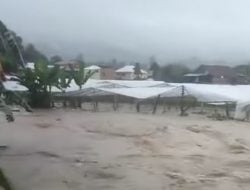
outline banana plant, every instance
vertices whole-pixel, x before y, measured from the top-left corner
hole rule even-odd
[[[63,93],[65,93],[67,87],[69,87],[72,80],[72,77],[70,73],[68,73],[63,69],[61,69],[59,73],[58,82],[56,87],[57,87],[62,90]]]
[[[72,67],[70,67],[71,69],[72,76],[76,84],[78,85],[80,91],[82,89],[82,85],[84,85],[88,80],[92,76],[97,72],[95,71],[88,70],[86,73],[85,69],[85,65],[86,64],[82,63],[79,65],[79,69],[77,69],[77,70]]]
[[[21,77],[21,83],[29,89],[31,104],[34,107],[50,107],[51,105],[52,91],[51,93],[52,87],[53,86],[58,86],[59,77],[60,73],[60,70],[58,66],[56,66],[52,68],[48,67],[47,63],[43,61],[39,61],[39,62],[35,64],[35,67],[33,71],[29,68],[25,68],[22,73],[20,79]]]
[[[83,85],[87,82],[90,77],[95,74],[95,71],[88,70],[86,73],[85,69],[85,65],[82,61],[79,65],[79,69],[74,69],[71,65],[70,70],[71,68],[71,73],[72,77],[77,85],[78,85],[79,89],[80,90],[81,90]],[[82,101],[81,97],[78,97],[77,100],[78,107],[81,108],[82,102]]]

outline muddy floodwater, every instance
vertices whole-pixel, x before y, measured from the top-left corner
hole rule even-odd
[[[192,114],[186,117],[180,117],[175,113],[158,114],[154,115],[142,113],[110,112],[99,112],[95,113],[77,110],[57,110],[37,110],[32,114],[26,114],[20,113],[16,115],[16,121],[8,124],[1,115],[0,144],[8,147],[0,150],[0,164],[16,190],[66,190],[70,189],[81,190],[85,189],[90,190],[167,190],[227,190],[250,189],[250,123],[235,121],[215,121],[205,116]]]

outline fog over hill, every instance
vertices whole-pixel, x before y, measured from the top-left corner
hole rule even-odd
[[[115,58],[119,60],[130,62],[139,61],[145,63],[152,54],[162,63],[177,61],[183,61],[190,66],[194,66],[193,57],[197,57],[202,60],[208,63],[212,63],[223,60],[222,64],[238,64],[250,60],[250,29],[249,21],[250,13],[249,9],[250,3],[248,0],[212,0],[206,1],[194,0],[190,1],[182,0],[109,0],[102,1],[98,0],[45,0],[41,1],[27,0],[11,0],[1,2],[1,6],[0,17],[7,26],[15,31],[23,38],[26,43],[32,43],[49,56],[58,54],[68,59],[74,57],[79,53],[83,53],[86,59],[91,61],[108,60]]]

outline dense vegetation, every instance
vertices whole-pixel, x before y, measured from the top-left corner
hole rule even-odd
[[[20,82],[29,89],[28,98],[29,104],[33,107],[51,107],[53,98],[52,93],[52,88],[56,87],[63,92],[65,91],[72,79],[73,79],[81,90],[83,84],[95,73],[91,72],[85,72],[85,65],[83,61],[83,57],[84,56],[80,55],[76,58],[79,60],[79,68],[77,69],[73,68],[69,71],[65,71],[64,69],[60,69],[58,65],[54,65],[54,63],[62,60],[61,56],[53,56],[50,60],[43,54],[34,47],[31,43],[24,47],[22,43],[22,38],[18,36],[12,31],[10,31],[0,20],[0,65],[2,66],[5,73],[14,73],[20,77]],[[24,67],[27,62],[35,62],[35,68],[33,69]],[[0,80],[1,83],[1,77]]]

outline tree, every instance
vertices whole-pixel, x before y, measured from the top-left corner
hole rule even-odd
[[[35,64],[35,68],[36,69],[32,70],[29,68],[25,68],[22,72],[20,79],[21,77],[21,83],[29,89],[30,96],[30,105],[34,107],[44,107],[46,108],[51,106],[52,92],[51,93],[52,86],[54,86],[58,87],[58,80],[60,72],[60,70],[58,66],[51,68],[48,67],[48,63],[41,60]]]
[[[141,78],[141,74],[142,74],[141,70],[140,63],[136,62],[138,63],[135,63],[134,71],[135,77],[136,80],[140,80]]]
[[[59,62],[63,60],[59,55],[54,55],[56,56],[52,56],[50,59],[50,63],[55,64],[53,63]]]
[[[3,69],[6,73],[10,73],[14,72],[14,73],[18,71],[18,67],[17,60],[14,54],[12,53],[14,52],[8,51],[3,55],[0,55],[0,61],[2,64]]]
[[[57,87],[62,90],[63,94],[68,86],[69,87],[70,84],[72,80],[72,78],[71,74],[67,72],[63,69],[61,69],[58,76],[59,76],[58,79]]]
[[[250,77],[250,62],[249,64],[241,65],[239,65],[233,68],[237,73],[242,74],[246,76]]]
[[[58,81],[58,85],[57,87],[62,90],[62,92],[64,95],[66,91],[66,87],[67,88],[69,87],[72,80],[72,78],[71,74],[67,72],[63,69],[61,69],[60,72]],[[66,103],[65,98],[63,102],[64,107],[66,107]]]
[[[159,77],[160,72],[159,74],[160,68],[160,67],[157,62],[155,58],[155,57],[152,56],[150,59],[150,69],[152,72],[152,78],[155,80],[159,80],[159,79],[160,75]]]
[[[4,72],[16,72],[18,68],[18,64],[20,64],[23,68],[24,66],[24,60],[21,52],[23,48],[22,43],[22,38],[18,36],[12,31],[10,31],[0,20],[0,110],[4,112],[8,121],[14,121],[14,118],[12,113],[10,109],[6,104],[6,94],[7,94],[11,93],[12,98],[14,99],[11,99],[11,103],[15,102],[15,103],[19,104],[24,107],[27,111],[31,111],[31,110],[26,102],[21,96],[14,92],[7,92],[4,89],[2,83],[4,79],[5,81]],[[1,96],[4,95],[4,97]]]
[[[78,85],[80,91],[82,88],[82,87],[95,72],[95,71],[88,70],[86,73],[85,69],[85,65],[82,61],[82,63],[80,63],[79,68],[80,69],[76,70],[71,66],[70,65],[71,71],[71,73],[72,77],[77,85]],[[81,109],[82,100],[80,96],[78,99],[78,107],[80,107]]]
[[[80,69],[76,70],[72,67],[71,66],[71,71],[72,77],[77,85],[78,85],[80,91],[82,89],[82,85],[84,85],[87,81],[95,72],[95,71],[88,70],[86,73],[85,68],[85,64],[83,63],[81,64],[79,64],[79,68]]]
[[[10,31],[0,20],[0,54],[1,60],[5,69],[5,70],[12,69],[13,69],[12,72],[14,71],[15,72],[18,67],[18,65],[22,65],[20,66],[24,67],[24,60],[21,52],[23,48],[22,43],[22,38],[18,36],[12,31]],[[8,65],[11,64],[13,65]]]
[[[81,53],[77,55],[75,59],[77,61],[81,64],[84,64],[84,55]]]
[[[177,64],[173,63],[175,64],[170,64],[161,68],[160,75],[160,79],[167,82],[183,82],[183,75],[189,73],[190,71],[190,69],[186,66],[181,64]]]
[[[23,53],[24,59],[28,62],[33,62],[35,63],[42,60],[42,61],[47,62],[48,62],[48,60],[46,56],[38,50],[37,50],[33,44],[29,44],[24,48]]]
[[[1,20],[0,21],[0,52],[1,54],[5,52],[7,49],[6,39],[5,39],[4,35],[8,30],[7,28]]]

